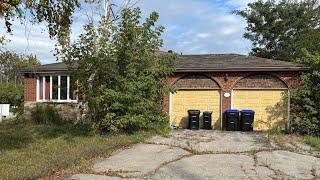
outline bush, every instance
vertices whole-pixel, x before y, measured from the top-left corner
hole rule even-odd
[[[62,118],[54,108],[55,107],[53,107],[49,105],[43,105],[37,104],[35,108],[31,112],[31,118],[35,123],[42,124],[60,124],[64,121],[63,120]]]
[[[24,100],[23,93],[23,85],[17,85],[9,83],[7,84],[0,84],[0,104],[9,104],[12,106],[21,106]]]
[[[311,71],[304,73],[301,77],[301,81],[300,86],[298,90],[292,93],[292,98],[291,96],[292,104],[292,115],[293,119],[292,124],[292,132],[301,135],[305,135],[320,136],[320,110],[319,112],[320,103],[320,54],[312,55],[307,53],[305,57],[298,60],[301,63],[311,67]]]
[[[81,85],[78,90],[79,96],[85,98],[81,101],[86,102],[88,109],[87,117],[92,121],[94,130],[99,133],[116,132],[132,132],[142,130],[164,130],[169,127],[169,118],[162,110],[163,96],[169,93],[170,88],[168,87],[167,78],[174,72],[174,62],[176,55],[172,53],[159,53],[159,50],[163,43],[161,37],[163,30],[163,26],[157,26],[158,14],[154,12],[143,22],[141,20],[141,12],[139,8],[133,9],[123,9],[119,22],[111,25],[106,25],[111,29],[105,29],[104,19],[97,30],[92,24],[85,26],[85,33],[81,35],[77,42],[67,47],[64,61],[72,68],[74,63],[77,63],[77,68],[73,69],[73,76]]]

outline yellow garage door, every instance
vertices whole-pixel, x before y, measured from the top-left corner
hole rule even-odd
[[[233,90],[233,97],[232,102],[233,104],[233,108],[241,110],[246,109],[251,109],[255,111],[254,125],[253,123],[254,130],[267,130],[273,127],[283,126],[287,117],[287,112],[286,99],[285,101],[284,96],[288,90]]]
[[[202,113],[205,111],[213,111],[212,118],[212,125],[216,128],[220,127],[220,90],[180,90],[171,95],[171,119],[172,125],[177,126],[184,128],[188,128],[188,115],[187,111],[191,109],[197,109],[201,111],[200,118],[200,127],[202,123]]]

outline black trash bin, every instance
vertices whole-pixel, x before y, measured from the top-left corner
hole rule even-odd
[[[225,116],[226,130],[229,131],[239,131],[241,130],[240,126],[240,122],[239,111],[235,109],[230,109],[225,111]]]
[[[188,110],[189,120],[189,129],[198,130],[199,128],[199,121],[200,111],[198,110]]]
[[[212,129],[212,112],[208,111],[204,111],[206,112],[203,112],[203,129],[207,129],[208,130]]]
[[[241,127],[242,131],[253,131],[253,125],[252,127],[254,120],[254,116],[255,112],[252,110],[242,110],[241,113]]]

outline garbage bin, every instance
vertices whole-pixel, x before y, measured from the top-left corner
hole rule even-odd
[[[253,131],[253,127],[252,125],[254,121],[254,116],[255,112],[252,110],[242,110],[241,113],[241,130],[244,131]]]
[[[239,131],[241,130],[240,126],[239,111],[235,109],[228,109],[230,110],[226,110],[225,113],[226,129],[228,131]]]
[[[207,129],[208,130],[212,129],[212,112],[206,111],[204,112],[203,113],[203,129]]]
[[[189,120],[189,129],[191,129],[198,130],[199,128],[199,119],[200,111],[198,110],[188,110]]]

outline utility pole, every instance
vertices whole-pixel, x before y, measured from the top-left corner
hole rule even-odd
[[[105,17],[108,21],[109,20],[110,10],[110,4],[109,0],[104,0],[105,10],[104,8],[105,12]]]

